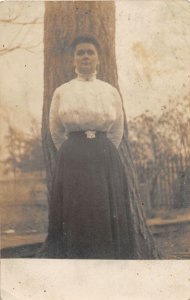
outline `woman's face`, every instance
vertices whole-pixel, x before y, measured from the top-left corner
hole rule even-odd
[[[96,70],[97,65],[99,64],[99,60],[98,55],[96,48],[93,44],[89,43],[82,43],[77,45],[75,50],[74,57],[74,65],[80,74],[82,74],[86,75],[94,73]]]

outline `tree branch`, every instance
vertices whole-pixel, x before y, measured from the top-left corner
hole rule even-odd
[[[29,25],[36,25],[43,24],[43,19],[41,18],[36,18],[31,21],[22,22],[20,21],[16,21],[16,22],[14,21],[18,19],[18,16],[15,17],[11,19],[0,19],[0,24],[18,25],[26,26]]]
[[[26,46],[22,45],[24,46],[18,45],[13,47],[0,49],[0,55],[3,55],[11,52],[15,50],[25,50],[31,53],[33,53],[33,51],[31,49],[35,48],[41,45],[42,43],[42,41],[40,41],[40,42],[32,46]]]

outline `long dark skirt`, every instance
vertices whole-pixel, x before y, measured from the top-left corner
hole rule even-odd
[[[132,258],[133,251],[129,236],[129,224],[127,216],[128,189],[123,167],[119,154],[116,148],[103,132],[98,134],[96,138],[88,139],[83,132],[70,134],[68,139],[63,144],[58,153],[51,198],[49,217],[49,226],[47,242],[47,257],[54,258],[69,258],[116,259],[127,259]]]

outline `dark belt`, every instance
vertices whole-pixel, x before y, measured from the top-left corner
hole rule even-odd
[[[84,137],[88,139],[94,139],[98,137],[99,136],[106,136],[106,132],[102,131],[88,130],[86,131],[74,131],[69,133],[69,137]]]

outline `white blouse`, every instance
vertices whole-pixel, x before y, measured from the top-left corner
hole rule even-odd
[[[71,131],[85,131],[89,130],[102,131],[107,131],[107,137],[118,147],[121,141],[123,134],[123,115],[121,99],[117,89],[105,82],[94,78],[90,81],[82,80],[80,78],[76,78],[62,85],[56,89],[53,95],[50,112],[50,130],[53,141],[58,150]]]

